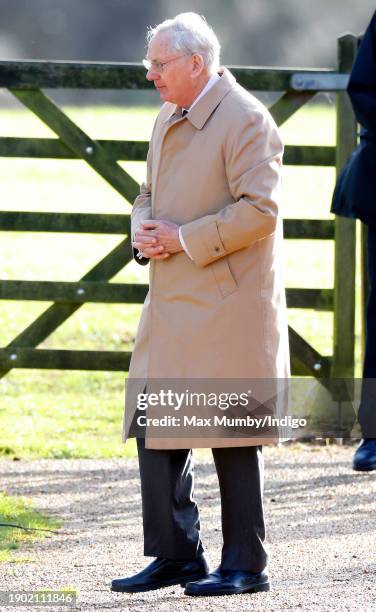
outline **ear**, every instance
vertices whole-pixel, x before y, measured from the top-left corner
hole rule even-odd
[[[199,53],[194,53],[191,58],[192,62],[192,75],[196,78],[200,75],[205,66],[203,58]]]

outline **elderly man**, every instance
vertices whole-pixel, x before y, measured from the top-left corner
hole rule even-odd
[[[147,425],[143,437],[134,428],[137,409],[136,395],[147,390],[154,380],[241,379],[279,379],[289,376],[289,358],[285,298],[280,266],[282,226],[278,212],[281,163],[283,148],[275,123],[263,105],[239,85],[228,70],[219,66],[219,42],[204,19],[193,13],[184,13],[157,26],[149,32],[147,58],[144,62],[148,80],[153,81],[164,103],[154,125],[147,161],[147,178],[134,204],[132,215],[132,234],[135,260],[142,265],[150,262],[150,289],[143,308],[130,368],[124,425],[124,439],[136,434],[140,469],[144,535],[144,555],[156,557],[140,574],[112,581],[112,590],[124,592],[145,591],[176,584],[184,585],[186,595],[220,595],[269,590],[262,497],[263,477],[262,440],[251,436],[163,437],[153,436]],[[210,572],[200,535],[199,513],[193,498],[192,447],[211,447],[221,492],[223,545],[220,567]]]

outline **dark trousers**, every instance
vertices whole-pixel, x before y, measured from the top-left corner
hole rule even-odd
[[[188,449],[168,450],[145,449],[145,438],[137,438],[141,485],[144,537],[144,555],[149,556],[176,559],[193,559],[200,555],[204,549],[200,536],[200,521],[198,508],[193,498],[194,478],[192,450]],[[264,569],[267,563],[267,554],[264,547],[265,531],[262,500],[263,486],[263,460],[261,446],[234,448],[222,448],[212,449],[213,456],[220,486],[223,542],[221,568],[226,569],[234,569],[258,572]]]
[[[376,227],[368,225],[368,261],[369,283],[369,293],[367,307],[366,330],[366,340],[365,355],[363,371],[362,396],[358,414],[358,418],[364,438],[376,438]]]

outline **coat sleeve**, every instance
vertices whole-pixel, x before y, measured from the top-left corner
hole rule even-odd
[[[375,93],[376,83],[376,10],[360,43],[351,73],[347,89],[358,121],[362,126],[374,132],[376,131],[376,97]]]
[[[145,182],[142,183],[140,187],[140,193],[135,200],[133,206],[131,216],[131,235],[132,241],[136,231],[140,226],[141,222],[152,218],[152,208],[151,204],[152,190],[152,138],[149,145],[147,157],[147,173]],[[137,256],[139,251],[135,248],[133,248],[133,258],[141,265],[147,265],[150,260],[144,257],[140,258]]]
[[[224,146],[224,156],[227,179],[233,200],[216,214],[209,214],[185,224],[181,227],[183,239],[192,258],[198,267],[203,267],[235,251],[249,246],[274,232],[277,221],[283,147],[276,125],[266,109],[258,109],[244,112],[241,120],[237,120],[235,128],[231,130]]]

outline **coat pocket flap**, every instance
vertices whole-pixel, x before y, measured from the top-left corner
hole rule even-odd
[[[218,287],[222,297],[226,297],[238,289],[238,286],[229,266],[228,257],[229,256],[225,256],[210,264],[212,270]]]

